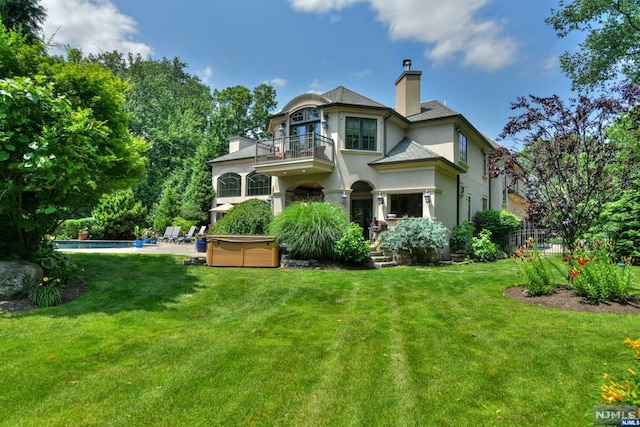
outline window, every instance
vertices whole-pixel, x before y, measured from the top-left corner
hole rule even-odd
[[[346,117],[345,149],[363,150],[376,151],[377,123],[377,119]]]
[[[488,206],[488,199],[487,197],[483,197],[482,200],[482,210],[484,211],[489,209]]]
[[[483,152],[483,169],[482,167],[483,172],[483,176],[488,176],[488,156],[486,152]]]
[[[309,107],[297,111],[291,114],[290,119],[290,127],[291,145],[290,149],[309,149],[313,144],[313,139],[305,135],[314,133],[317,134],[321,134],[320,115],[320,109],[313,107]]]
[[[423,193],[416,193],[412,194],[389,194],[390,204],[390,213],[396,214],[399,219],[404,216],[415,217],[423,217]]]
[[[470,223],[472,221],[471,210],[471,202],[472,204],[471,196],[468,196],[467,201],[467,219]]]
[[[271,192],[271,177],[267,175],[261,174],[254,171],[247,176],[247,196],[269,195]]]
[[[241,196],[241,179],[240,175],[233,173],[226,173],[219,177],[218,180],[217,197],[237,197]]]
[[[459,139],[459,143],[460,161],[467,163],[467,139],[466,135],[461,132],[460,131],[458,135]]]
[[[508,185],[506,173],[503,178],[503,180],[502,203],[505,204],[507,203],[508,191]]]

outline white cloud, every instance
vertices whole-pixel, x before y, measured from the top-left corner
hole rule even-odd
[[[353,73],[354,76],[359,78],[363,78],[369,76],[371,73],[371,69],[363,69],[365,70],[360,70]]]
[[[362,0],[289,0],[292,7],[300,11],[322,13],[334,10],[341,10],[360,1],[367,1],[377,13],[377,18],[388,27],[390,38],[396,40],[413,40],[426,44],[425,56],[435,62],[440,63],[459,58],[464,65],[488,70],[494,70],[505,67],[514,62],[518,49],[518,44],[515,39],[504,35],[501,23],[494,20],[483,18],[481,13],[491,0]]]
[[[200,78],[203,82],[207,83],[213,75],[213,71],[212,67],[208,66],[206,66],[204,70],[200,71],[197,73]]]
[[[559,67],[559,55],[549,55],[544,62],[543,67],[544,71],[552,71]]]
[[[68,46],[82,49],[83,54],[107,52],[115,50],[124,53],[140,54],[144,57],[149,57],[152,52],[152,48],[143,43],[134,41],[133,37],[137,32],[137,24],[134,19],[121,13],[110,0],[42,0],[41,5],[46,8],[47,18],[43,28],[47,37],[53,36],[53,43],[61,47]]]
[[[283,87],[287,85],[287,80],[282,78],[273,78],[270,83],[274,86]]]
[[[295,9],[306,12],[327,12],[333,10],[340,10],[358,2],[362,2],[367,0],[290,0],[291,5]]]
[[[311,90],[312,88],[311,92],[319,93],[318,91],[321,87],[321,85],[318,79],[316,79],[318,78],[314,79],[310,85]]]

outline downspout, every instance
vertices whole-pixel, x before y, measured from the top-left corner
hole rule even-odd
[[[456,201],[456,225],[460,225],[460,196],[459,192],[460,186],[460,176],[458,173],[457,177],[457,181],[456,179],[457,184],[455,193]]]
[[[390,117],[391,117],[392,113],[390,111],[389,113],[383,120],[383,155],[386,156],[387,154],[387,122]]]

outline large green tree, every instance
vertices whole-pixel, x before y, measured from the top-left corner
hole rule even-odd
[[[13,30],[20,30],[28,37],[32,39],[36,39],[47,16],[45,8],[41,5],[39,0],[0,0],[0,19],[5,28]]]
[[[178,58],[157,60],[144,58],[130,54],[126,56],[118,52],[109,52],[95,56],[90,55],[89,60],[100,64],[130,83],[132,89],[126,94],[125,107],[131,118],[129,125],[131,132],[150,141],[152,146],[148,153],[147,179],[134,190],[138,198],[149,207],[158,201],[163,190],[166,179],[175,171],[185,167],[187,160],[194,156],[196,149],[209,131],[209,120],[212,109],[212,96],[209,87],[201,82],[198,77],[190,75],[186,70],[187,65]]]
[[[61,58],[49,58],[41,49],[37,75],[18,76],[19,66],[14,67],[5,75],[0,75],[0,236],[0,258],[11,257],[29,258],[37,248],[43,235],[52,232],[58,222],[75,210],[94,205],[103,194],[131,186],[144,174],[144,160],[142,154],[148,146],[143,140],[130,136],[127,124],[128,117],[123,111],[123,98],[128,86],[120,79],[101,67],[86,63],[70,63]],[[0,28],[0,51],[14,63],[20,65],[22,51],[33,52],[33,48]]]
[[[560,0],[558,9],[552,11],[552,15],[545,21],[556,30],[559,37],[565,37],[576,31],[584,31],[586,35],[577,52],[565,52],[560,59],[562,70],[572,79],[573,89],[585,89],[603,86],[609,81],[617,80],[621,74],[630,82],[640,82],[640,0],[578,0],[568,1]]]

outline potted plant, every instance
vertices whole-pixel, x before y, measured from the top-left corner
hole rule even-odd
[[[78,232],[78,239],[81,240],[87,240],[89,236],[89,232],[88,228],[85,227]]]
[[[143,237],[139,227],[140,226],[136,225],[134,227],[134,237],[135,235],[134,246],[138,248],[139,248],[143,247],[144,243]]]

